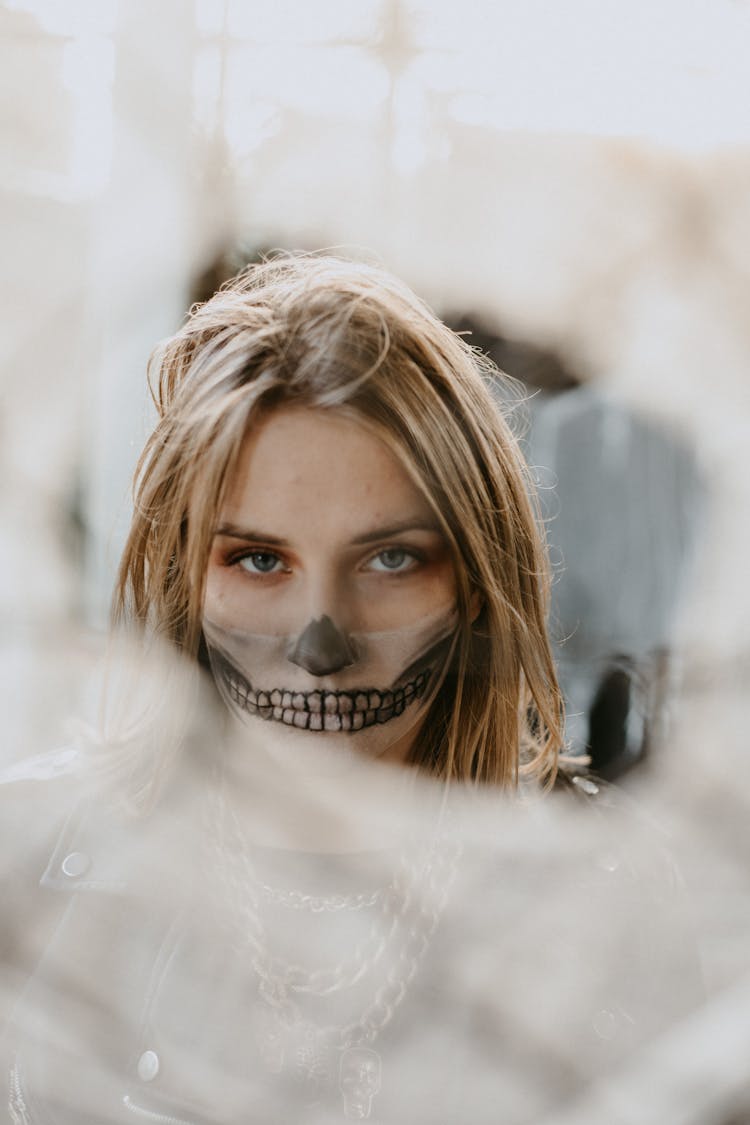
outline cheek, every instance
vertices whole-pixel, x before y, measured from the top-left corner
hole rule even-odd
[[[217,624],[228,627],[238,623],[238,618],[246,617],[249,609],[252,614],[252,606],[248,606],[247,593],[243,596],[238,589],[238,575],[234,569],[221,565],[209,564],[206,575],[203,612],[207,619]]]
[[[294,633],[300,626],[296,622],[299,616],[294,601],[285,583],[256,582],[246,576],[238,566],[211,562],[207,568],[203,608],[203,615],[207,620],[224,629],[244,631],[248,633],[275,635],[279,633]]]
[[[415,595],[417,600],[421,600],[426,610],[446,604],[455,602],[457,594],[457,586],[454,568],[451,560],[445,559],[429,567],[423,576]]]
[[[209,564],[206,575],[203,606],[203,613],[210,620],[220,621],[222,615],[226,595],[224,582],[218,569]]]
[[[356,622],[355,631],[369,632],[392,631],[404,627],[411,627],[443,610],[447,610],[456,603],[456,584],[452,564],[432,564],[404,578],[381,576],[369,576],[357,583],[353,601],[351,617]]]

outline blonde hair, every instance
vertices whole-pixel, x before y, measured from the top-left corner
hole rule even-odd
[[[503,378],[492,365],[446,327],[410,290],[377,268],[323,255],[280,255],[244,271],[203,304],[193,308],[184,326],[155,350],[148,371],[160,419],[143,452],[136,473],[134,519],[121,563],[113,617],[137,623],[168,639],[192,660],[203,660],[201,617],[206,566],[218,510],[246,433],[260,414],[287,404],[343,412],[361,421],[386,441],[434,509],[452,552],[456,571],[460,624],[451,670],[431,708],[412,753],[412,760],[433,775],[514,787],[523,775],[551,784],[555,776],[562,735],[562,705],[546,629],[548,578],[546,554],[524,460],[487,381]],[[473,624],[470,603],[479,591],[483,608]]]

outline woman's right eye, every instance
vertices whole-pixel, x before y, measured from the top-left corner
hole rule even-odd
[[[284,564],[280,557],[272,552],[262,551],[256,551],[241,557],[237,561],[238,565],[251,574],[264,575],[276,573],[284,569]]]

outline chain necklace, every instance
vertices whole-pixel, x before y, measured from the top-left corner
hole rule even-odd
[[[288,908],[316,913],[327,912],[335,913],[343,911],[371,908],[382,900],[384,891],[380,889],[368,894],[336,895],[317,896],[303,893],[299,891],[276,888],[260,881],[259,888],[265,900]]]
[[[346,1118],[363,1119],[370,1116],[373,1099],[381,1086],[382,1060],[372,1045],[398,1009],[428,947],[442,913],[455,872],[459,848],[439,833],[432,842],[402,853],[389,886],[368,893],[348,895],[315,895],[273,887],[259,879],[252,857],[252,851],[234,807],[226,800],[223,777],[217,776],[211,789],[208,839],[231,906],[241,950],[247,952],[258,979],[259,1010],[258,1049],[266,1068],[277,1074],[288,1068],[300,1075],[314,1094],[337,1082]],[[265,904],[318,914],[374,909],[368,936],[356,943],[353,953],[331,967],[310,969],[271,953],[271,943],[263,917]],[[373,972],[381,977],[372,999],[353,1021],[324,1025],[305,1017],[299,1002],[306,997],[323,998],[353,987]]]

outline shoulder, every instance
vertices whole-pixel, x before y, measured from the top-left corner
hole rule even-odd
[[[6,890],[9,884],[27,888],[30,878],[37,884],[55,842],[72,811],[82,800],[85,784],[80,752],[71,746],[59,749],[6,765],[0,769],[0,877]]]
[[[82,754],[76,746],[65,746],[51,751],[0,766],[0,787],[26,782],[51,780],[55,778],[70,776],[79,773],[82,763]]]
[[[28,866],[29,857],[46,854],[80,795],[82,780],[80,752],[74,747],[64,747],[59,749],[5,765],[0,770],[0,873],[5,879],[10,875],[17,877],[19,870]]]
[[[30,971],[39,960],[58,918],[60,903],[44,891],[43,880],[57,841],[79,800],[78,752],[71,748],[64,748],[7,765],[0,772],[0,891],[4,908],[0,914],[0,948],[2,952],[2,985],[4,997],[11,999],[18,993]]]
[[[555,784],[555,793],[565,803],[591,821],[590,839],[599,865],[610,872],[618,871],[621,879],[637,888],[639,898],[657,908],[683,910],[686,903],[685,883],[677,859],[668,827],[653,811],[652,803],[638,797],[637,792],[598,777],[584,766],[566,764],[559,772]]]
[[[190,849],[195,832],[196,810],[181,798],[147,816],[136,816],[88,766],[85,753],[65,748],[16,763],[0,771],[0,890],[3,906],[0,916],[0,948],[2,955],[0,990],[11,998],[18,993],[51,942],[63,917],[74,917],[80,926],[95,925],[100,917],[114,917],[122,902],[143,904],[139,917],[146,920],[154,903],[170,910],[190,876]]]

